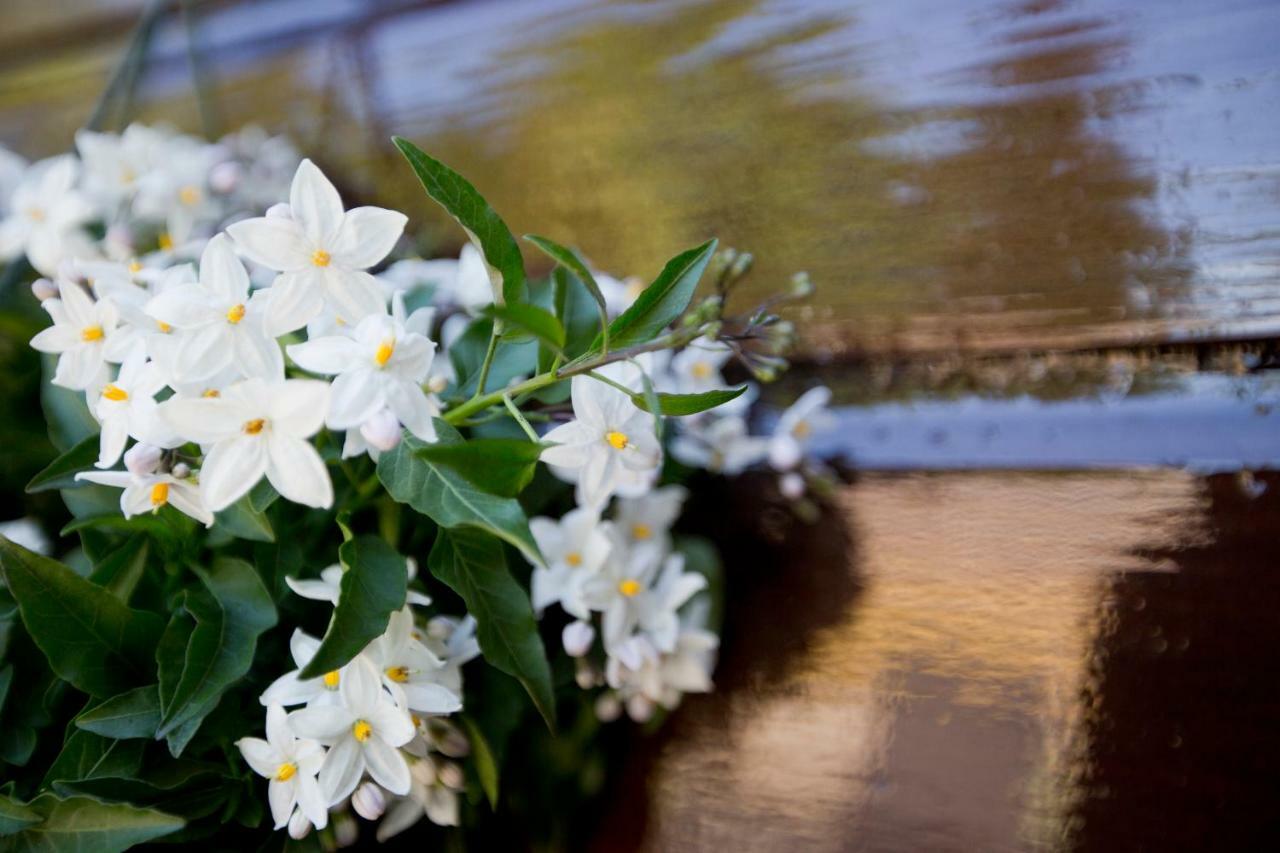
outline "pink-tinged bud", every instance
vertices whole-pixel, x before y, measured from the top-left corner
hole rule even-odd
[[[113,249],[119,257],[131,257],[134,253],[134,238],[133,231],[128,225],[117,223],[108,227],[104,236],[104,243]]]
[[[351,797],[351,804],[356,813],[365,819],[373,821],[379,819],[385,811],[386,805],[386,797],[380,786],[372,782],[366,782],[357,788]]]
[[[159,447],[143,443],[137,443],[124,453],[124,462],[127,469],[136,476],[143,476],[155,472],[159,466],[163,452]]]
[[[402,428],[399,421],[390,409],[383,409],[374,415],[360,426],[360,433],[369,444],[381,452],[387,452],[395,448],[401,440]]]
[[[603,683],[603,679],[600,673],[596,667],[585,659],[578,659],[575,674],[575,681],[581,690],[589,690]]]
[[[172,466],[171,475],[177,479],[185,479],[191,475],[191,467],[185,463],[179,462]]]
[[[278,203],[268,208],[265,215],[269,218],[276,218],[291,219],[292,217],[290,205],[286,203]]]
[[[232,161],[226,161],[215,165],[209,174],[209,185],[217,193],[226,195],[234,191],[238,186],[242,178],[243,171],[240,165]]]
[[[789,499],[794,500],[803,497],[806,491],[806,486],[805,481],[802,475],[793,471],[782,475],[779,480],[779,489],[783,496]]]
[[[652,718],[655,708],[654,703],[645,696],[637,694],[631,697],[627,703],[627,713],[632,720],[638,723],[643,723],[647,722]]]
[[[612,722],[620,717],[622,710],[622,705],[617,696],[611,692],[602,693],[595,702],[595,711],[597,718],[603,722]]]
[[[303,814],[301,810],[295,810],[288,823],[288,835],[295,840],[300,840],[306,837],[310,832],[312,825],[308,818]]]
[[[562,633],[562,641],[566,653],[575,658],[581,657],[589,651],[594,641],[595,635],[595,629],[590,623],[579,620],[566,625]]]
[[[453,762],[440,762],[437,767],[437,776],[440,783],[449,788],[456,790],[462,790],[465,786],[465,775],[460,765]]]
[[[31,287],[33,295],[41,302],[58,296],[58,291],[56,287],[49,279],[43,278],[38,278],[32,283]]]

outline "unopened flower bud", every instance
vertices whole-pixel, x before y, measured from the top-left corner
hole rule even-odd
[[[370,781],[364,783],[358,787],[351,797],[351,804],[356,813],[367,820],[376,820],[382,816],[386,807],[386,795],[380,786]]]
[[[273,205],[267,209],[265,215],[269,218],[273,218],[292,219],[290,204],[281,202]]]
[[[595,704],[595,711],[597,718],[603,722],[611,722],[618,719],[622,712],[622,705],[615,693],[611,692],[605,692],[598,697]]]
[[[456,790],[462,790],[465,786],[465,775],[460,765],[454,762],[440,762],[436,769],[438,779],[440,783],[449,788]]]
[[[597,668],[591,663],[584,659],[578,659],[575,674],[575,681],[581,690],[588,690],[596,686],[601,683],[601,676]]]
[[[33,295],[42,303],[47,299],[54,298],[59,295],[57,288],[49,279],[43,278],[38,278],[32,283],[31,287]]]
[[[805,298],[812,295],[815,288],[807,272],[798,272],[791,277],[790,284],[790,295],[800,298]]]
[[[192,471],[189,465],[182,462],[178,462],[171,467],[171,475],[178,479],[185,479],[191,476]]]
[[[626,709],[629,717],[634,721],[638,723],[643,723],[647,722],[652,718],[655,708],[654,702],[642,695],[638,694],[631,697],[627,702]]]
[[[117,257],[128,257],[134,255],[134,236],[133,231],[127,224],[117,223],[108,227],[104,236],[104,244],[111,248]]]
[[[699,307],[698,315],[705,321],[719,320],[723,306],[723,300],[717,295],[712,295],[705,298]]]
[[[566,653],[575,658],[581,657],[589,651],[594,641],[595,635],[595,629],[590,623],[579,620],[566,625],[562,633],[562,640]]]
[[[348,847],[354,845],[358,839],[359,829],[357,822],[348,813],[344,812],[333,816],[332,824],[335,842],[338,847]]]
[[[371,417],[360,426],[360,432],[367,442],[380,451],[386,452],[395,448],[401,439],[402,429],[399,420],[389,408],[384,408]]]
[[[218,164],[211,169],[209,175],[209,185],[217,193],[226,195],[234,191],[240,183],[243,173],[242,167],[234,161],[225,161]]]
[[[163,453],[161,448],[148,444],[139,442],[124,453],[124,463],[129,472],[137,476],[143,476],[155,472],[159,466]]]
[[[305,816],[301,810],[295,810],[288,822],[288,835],[295,840],[300,840],[306,837],[309,833],[312,827],[310,820]]]
[[[431,741],[436,750],[447,756],[454,758],[461,758],[470,754],[471,744],[465,733],[457,727],[445,720],[431,720],[430,727]]]
[[[792,471],[782,475],[779,480],[779,488],[782,495],[788,499],[793,500],[799,499],[805,494],[806,486],[803,476],[797,472]]]
[[[748,252],[741,252],[734,260],[729,269],[729,276],[733,279],[737,279],[746,275],[752,268],[754,261],[753,255]]]

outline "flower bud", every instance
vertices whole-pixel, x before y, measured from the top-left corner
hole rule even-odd
[[[334,816],[332,823],[336,845],[340,847],[348,847],[354,845],[358,838],[359,826],[349,813],[344,812]]]
[[[736,257],[731,265],[728,273],[731,279],[737,279],[746,275],[752,268],[754,261],[753,255],[748,252],[743,252]]]
[[[171,475],[178,479],[187,479],[192,473],[190,466],[182,462],[178,462],[172,466]]]
[[[460,765],[454,762],[440,762],[437,767],[437,777],[440,783],[449,788],[456,790],[462,790],[465,786],[465,775]]]
[[[143,476],[155,472],[159,466],[163,453],[161,448],[148,444],[139,442],[124,453],[124,463],[129,472],[137,476]]]
[[[269,218],[275,218],[292,219],[290,204],[281,202],[273,205],[266,211],[265,216]]]
[[[373,821],[379,819],[385,811],[386,805],[386,796],[380,786],[370,781],[364,783],[358,787],[351,797],[351,804],[356,813],[365,819]]]
[[[360,426],[360,433],[368,443],[380,451],[386,452],[395,448],[401,439],[402,429],[400,422],[393,412],[388,408],[384,408],[371,417]]]
[[[782,495],[788,499],[793,500],[799,499],[805,494],[806,486],[803,476],[797,472],[792,471],[782,475],[779,480],[779,488]]]
[[[454,758],[462,758],[470,754],[471,744],[465,733],[446,721],[441,720],[432,722],[438,724],[438,728],[433,724],[433,744],[438,751],[447,756]]]
[[[575,658],[581,657],[589,651],[594,641],[595,635],[595,629],[590,623],[579,620],[566,625],[562,633],[562,640],[566,653]]]
[[[243,173],[242,167],[234,161],[225,161],[218,164],[211,169],[209,175],[209,185],[217,193],[226,195],[234,191],[240,183]]]
[[[626,709],[629,717],[634,721],[638,723],[643,723],[647,722],[652,718],[655,708],[654,702],[642,695],[638,694],[631,697],[627,702]]]
[[[288,822],[288,835],[295,840],[300,840],[306,837],[309,833],[312,827],[310,820],[306,817],[300,809],[296,809]]]
[[[117,257],[131,257],[134,253],[134,238],[133,231],[127,224],[117,223],[108,227],[105,233],[103,243],[108,246]]]
[[[805,298],[812,295],[815,288],[807,272],[798,272],[791,277],[790,284],[790,292],[792,296],[800,298]]]
[[[598,719],[606,723],[617,720],[622,713],[622,705],[616,694],[612,692],[601,693],[595,704],[595,712]]]
[[[38,278],[32,283],[31,287],[33,295],[42,303],[47,299],[54,298],[59,295],[57,287],[47,278]]]
[[[588,661],[584,659],[578,659],[575,674],[575,681],[581,690],[588,690],[600,684],[602,680],[598,669]]]

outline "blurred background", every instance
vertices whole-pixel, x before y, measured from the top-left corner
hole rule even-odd
[[[67,150],[131,45],[139,49],[130,101],[99,112],[107,130],[133,117],[215,137],[251,122],[289,135],[355,196],[406,210],[432,253],[454,254],[461,235],[428,204],[388,140],[402,134],[470,177],[517,234],[536,230],[581,247],[601,270],[651,278],[666,257],[711,235],[755,255],[758,294],[778,289],[795,270],[810,272],[818,295],[792,316],[803,337],[791,374],[766,393],[761,416],[819,381],[834,388],[839,417],[821,447],[848,475],[816,523],[787,514],[768,481],[706,482],[689,524],[720,539],[731,597],[717,694],[691,698],[660,732],[638,735],[595,790],[604,796],[579,835],[595,849],[877,850],[1268,849],[1280,838],[1280,574],[1280,397],[1280,8],[1274,0],[862,0],[252,0],[6,0],[0,42],[0,143],[32,159]],[[52,456],[38,411],[39,363],[25,345],[39,317],[31,294],[11,288],[0,297],[0,395],[17,403],[0,425],[0,518],[55,512],[22,496],[21,485]]]

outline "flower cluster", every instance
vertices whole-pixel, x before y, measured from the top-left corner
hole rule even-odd
[[[319,651],[321,640],[295,629],[289,645],[296,668],[275,680],[259,698],[266,709],[266,739],[245,736],[236,743],[253,771],[268,779],[268,799],[275,824],[297,839],[328,824],[330,809],[350,807],[367,820],[383,819],[376,835],[380,841],[404,830],[425,816],[438,825],[458,824],[458,791],[464,786],[460,768],[450,759],[465,756],[469,747],[463,733],[443,718],[462,709],[462,665],[479,654],[474,619],[437,616],[420,626],[412,606],[429,607],[431,598],[411,590],[408,605],[391,615],[386,631],[342,667],[309,679],[299,675]],[[287,579],[295,594],[339,605],[341,565],[326,568],[318,580]],[[405,561],[410,580],[416,574],[413,561]]]

